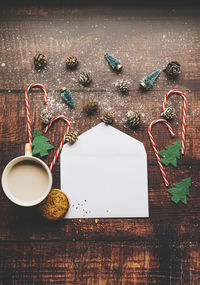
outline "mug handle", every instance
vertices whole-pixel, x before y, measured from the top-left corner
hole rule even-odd
[[[31,157],[32,155],[32,147],[30,143],[26,143],[25,146],[25,156]]]

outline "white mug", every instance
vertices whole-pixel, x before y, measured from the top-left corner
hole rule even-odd
[[[32,153],[31,144],[27,143],[25,146],[25,154],[24,156],[20,156],[14,159],[8,163],[3,172],[2,177],[2,184],[3,190],[6,196],[13,202],[18,205],[23,206],[32,206],[36,205],[46,198],[46,197],[50,191],[52,186],[52,176],[51,171],[50,171],[48,166],[40,159],[32,156]],[[17,164],[21,163],[26,162],[28,163],[29,161],[33,163],[37,167],[41,169],[41,166],[45,173],[45,178],[47,173],[47,184],[45,184],[45,188],[42,192],[40,196],[38,193],[38,197],[34,197],[34,199],[32,200],[24,200],[14,195],[10,188],[8,181],[9,179],[9,175],[14,166],[18,167],[17,166]],[[30,183],[35,183],[32,181],[30,181]],[[28,188],[27,186],[27,190],[28,192]]]

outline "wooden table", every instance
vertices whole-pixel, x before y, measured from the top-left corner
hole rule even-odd
[[[134,6],[111,7],[105,3],[91,6],[86,1],[82,6],[77,3],[67,6],[63,3],[40,5],[34,2],[32,5],[15,3],[15,7],[4,6],[0,12],[0,127],[1,173],[8,162],[15,157],[23,154],[27,138],[24,97],[24,90],[31,82],[39,82],[47,86],[49,101],[48,108],[55,114],[64,114],[71,119],[72,127],[82,133],[99,123],[102,111],[110,107],[115,113],[116,119],[114,126],[144,143],[148,157],[148,172],[150,217],[146,219],[97,219],[63,220],[54,223],[46,221],[41,218],[37,207],[23,208],[14,205],[5,196],[1,188],[0,198],[0,284],[68,284],[83,285],[176,284],[195,285],[200,284],[199,213],[200,198],[199,168],[200,108],[199,104],[200,78],[199,74],[200,24],[199,14],[194,4],[180,2],[176,5],[164,3],[164,8],[152,3]],[[190,175],[193,180],[187,206],[181,203],[177,205],[170,201],[170,196],[166,191],[147,133],[148,124],[153,120],[160,118],[162,101],[166,92],[173,88],[183,90],[188,96],[188,103],[186,138],[186,154],[178,162],[178,168],[167,167],[166,172],[171,185]],[[182,73],[177,81],[170,80],[162,73],[153,88],[147,92],[140,92],[139,82],[144,76],[159,68],[163,69],[171,59],[180,61]],[[31,116],[34,127],[42,130],[40,112],[44,108],[41,91],[37,89],[30,93]],[[181,138],[182,99],[176,95],[169,98],[168,104],[176,107],[176,117],[172,124],[177,140]],[[125,128],[123,120],[128,110],[135,110],[142,114],[142,123],[140,129],[134,132]],[[159,150],[173,142],[165,126],[160,124],[152,128]],[[104,58],[105,52],[109,52],[121,60],[124,66],[123,73],[118,75],[111,71]],[[65,123],[59,120],[46,135],[52,144],[58,145],[65,129]],[[100,110],[97,115],[86,118],[82,112],[84,104],[90,98],[96,98],[100,104]],[[61,99],[59,89],[65,85],[72,90],[76,105],[75,110],[70,110]],[[46,70],[37,73],[33,64],[33,57],[38,50],[48,57],[48,65]],[[130,93],[127,97],[119,95],[114,85],[117,79],[123,79],[130,81]],[[92,71],[93,82],[89,88],[82,88],[78,82],[79,73],[84,70]],[[65,67],[65,58],[73,54],[78,57],[80,64],[77,71],[67,71]],[[53,170],[54,187],[60,187],[59,160]],[[50,163],[53,156],[52,151],[45,162]]]

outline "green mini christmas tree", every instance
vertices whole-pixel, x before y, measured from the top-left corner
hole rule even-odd
[[[121,71],[123,67],[120,61],[121,60],[119,60],[116,58],[107,53],[106,52],[105,57],[109,64],[112,68],[114,71],[119,72]]]
[[[185,204],[187,204],[187,194],[189,197],[189,189],[191,185],[191,178],[189,177],[184,179],[183,178],[182,182],[174,184],[175,187],[168,190],[167,192],[171,194],[172,195],[171,200],[175,203],[177,204],[180,201]]]
[[[62,88],[61,91],[61,96],[64,101],[72,108],[76,107],[75,106],[74,100],[72,95],[71,91],[65,88]]]
[[[165,150],[159,152],[159,154],[162,158],[161,160],[164,165],[167,166],[170,164],[175,167],[177,167],[177,159],[180,159],[180,154],[181,146],[182,142],[180,141],[176,141],[178,142],[175,142],[171,145],[165,147]]]
[[[161,71],[160,69],[158,70],[157,70],[153,72],[149,75],[145,77],[141,80],[140,84],[143,88],[147,90],[152,86],[159,75],[160,75]]]
[[[44,137],[42,133],[36,129],[35,128],[33,135],[33,140],[32,144],[33,148],[32,155],[34,155],[38,154],[42,157],[48,155],[48,150],[53,149],[54,147],[54,146],[48,143],[48,139],[45,137]]]

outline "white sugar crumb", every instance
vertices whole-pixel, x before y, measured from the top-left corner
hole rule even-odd
[[[3,63],[2,62],[1,67],[5,67],[5,65],[7,64]]]

